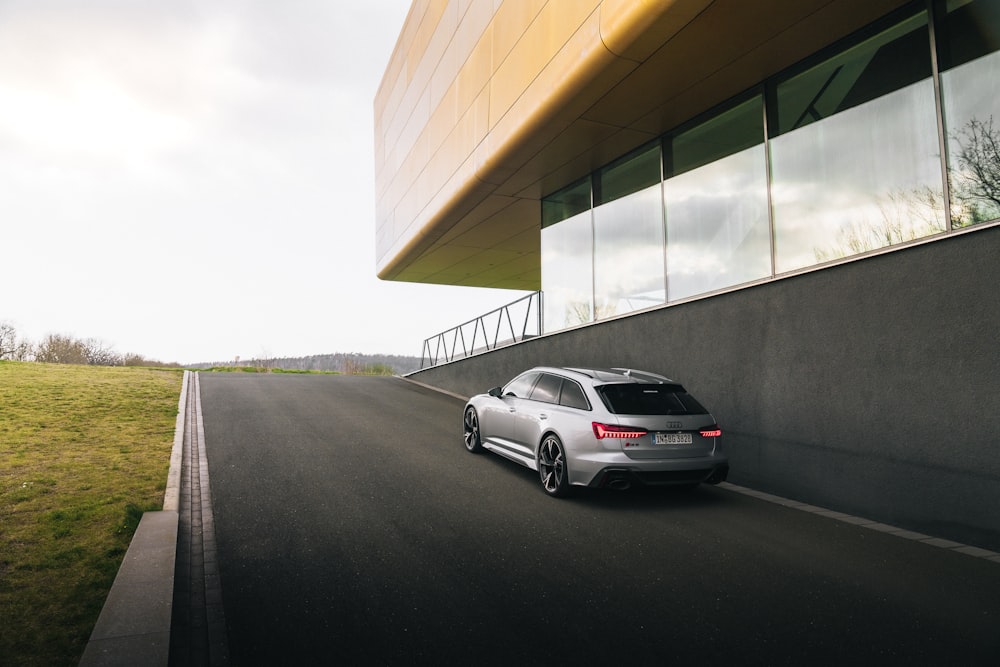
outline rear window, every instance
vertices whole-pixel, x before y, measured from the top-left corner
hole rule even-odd
[[[626,383],[602,385],[596,388],[609,411],[615,414],[640,415],[675,415],[706,414],[707,410],[702,406],[678,384],[654,384]]]

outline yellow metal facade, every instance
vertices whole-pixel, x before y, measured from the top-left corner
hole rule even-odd
[[[900,6],[903,0],[440,0],[418,0],[412,5],[375,100],[376,237],[377,273],[382,279],[529,290],[540,289],[540,198],[671,129]]]

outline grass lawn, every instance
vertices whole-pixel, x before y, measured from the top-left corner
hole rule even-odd
[[[182,375],[181,371],[0,362],[0,665],[77,665],[143,511],[161,509],[173,439]]]

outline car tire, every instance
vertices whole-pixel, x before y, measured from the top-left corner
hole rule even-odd
[[[538,451],[537,460],[540,479],[543,489],[548,495],[555,497],[565,497],[570,494],[571,488],[569,481],[568,468],[566,464],[565,450],[559,438],[553,434],[549,434],[543,439]]]
[[[479,453],[483,450],[478,415],[474,407],[468,406],[464,415],[464,441],[467,450],[472,453]]]

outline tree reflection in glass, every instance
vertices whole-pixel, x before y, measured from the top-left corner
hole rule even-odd
[[[541,229],[541,261],[543,300],[543,331],[554,331],[593,321],[593,242],[592,211],[586,211]]]
[[[948,144],[948,172],[951,191],[951,213],[953,227],[961,227],[997,219],[1000,215],[1000,128],[995,126],[994,118],[1000,118],[1000,3],[993,1],[948,0],[938,5],[942,23],[937,35],[944,114]]]
[[[775,236],[775,271],[779,273],[945,231],[945,221],[935,102],[931,72],[926,12],[921,11],[860,43],[781,81],[772,88],[770,111],[773,209]]]
[[[952,195],[955,201],[953,207],[953,225],[959,227],[984,222],[1000,217],[1000,136],[994,128],[992,115],[986,123],[972,117],[958,135],[951,138],[952,143],[957,147],[954,167],[949,170],[949,176],[952,186]]]

